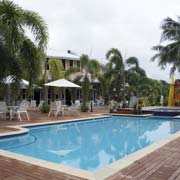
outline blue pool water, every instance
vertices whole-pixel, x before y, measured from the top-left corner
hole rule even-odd
[[[159,108],[155,109],[150,110],[152,111],[163,112],[180,112],[180,109],[176,109],[168,108]]]
[[[0,139],[0,149],[2,149],[21,154],[34,157],[45,160],[78,168],[87,170],[94,171],[106,165],[122,158],[125,156],[143,148],[180,130],[180,120],[170,118],[166,118],[148,117],[150,118],[126,117],[114,116],[114,117],[92,120],[43,126],[31,127],[29,133],[25,135],[18,136]]]
[[[167,108],[157,108],[155,109],[143,110],[143,113],[153,114],[155,116],[176,116],[180,115],[180,109],[175,108],[177,109]]]

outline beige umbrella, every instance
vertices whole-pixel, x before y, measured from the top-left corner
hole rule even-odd
[[[55,81],[54,81],[44,84],[45,86],[56,87],[71,87],[74,88],[72,87],[77,88],[82,88],[80,86],[74,83],[72,83],[72,82],[65,79],[60,79]]]

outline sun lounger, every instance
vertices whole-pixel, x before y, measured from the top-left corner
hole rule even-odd
[[[80,101],[79,100],[75,100],[75,105],[73,102],[71,106],[67,107],[66,108],[67,111],[74,112],[79,115],[80,103]]]
[[[62,102],[60,101],[53,101],[55,102],[51,102],[50,106],[50,110],[48,116],[49,117],[54,110],[55,114],[55,116],[56,118],[59,112],[60,112],[62,116],[64,113],[64,109],[62,105]]]
[[[6,115],[8,112],[8,108],[5,102],[4,101],[0,101],[0,115],[2,115],[2,118],[6,120]]]
[[[32,110],[36,110],[36,100],[31,100],[29,108]]]
[[[40,102],[38,106],[38,107],[40,110],[42,106],[43,108],[44,103],[44,100],[40,100]]]
[[[18,115],[18,119],[21,121],[22,121],[21,114],[24,113],[26,114],[28,121],[29,119],[28,111],[26,110],[28,110],[29,102],[27,101],[22,101],[19,106],[15,111],[14,113]]]

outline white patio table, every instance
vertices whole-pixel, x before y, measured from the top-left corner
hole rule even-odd
[[[19,107],[17,106],[8,106],[10,114],[10,120],[12,120],[13,116],[13,111],[14,111]]]

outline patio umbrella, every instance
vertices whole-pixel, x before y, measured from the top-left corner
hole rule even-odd
[[[174,99],[175,101],[178,100],[178,96],[177,91],[179,88],[178,80],[175,80],[174,85]]]
[[[168,104],[168,106],[173,106],[174,104],[174,79],[172,76],[172,78],[169,91]]]
[[[5,84],[9,84],[14,83],[14,80],[12,76],[8,76],[3,80]],[[20,84],[23,86],[28,86],[29,84],[29,82],[23,79],[21,79]]]
[[[82,88],[80,86],[74,83],[72,83],[72,82],[65,79],[60,79],[58,80],[44,84],[45,86],[54,87],[58,87],[63,88],[61,87],[68,88]]]
[[[3,82],[6,84],[11,84],[15,82],[14,78],[12,77],[14,76],[7,76],[4,80],[3,78]],[[22,79],[20,81],[20,85],[22,89],[27,89],[27,88],[29,85],[29,81]],[[41,88],[41,87],[34,84],[33,83],[33,87],[36,88]]]
[[[80,88],[80,86],[74,83],[72,83],[72,82],[65,79],[60,79],[55,81],[54,81],[44,84],[45,86],[56,87],[71,87],[74,88],[72,87],[76,88]]]

